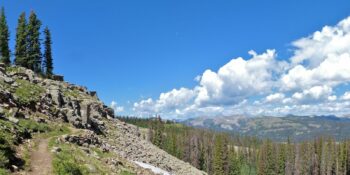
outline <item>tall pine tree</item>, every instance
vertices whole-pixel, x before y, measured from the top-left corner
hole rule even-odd
[[[212,174],[217,175],[224,175],[224,162],[223,157],[224,157],[223,153],[224,145],[223,136],[221,134],[217,134],[215,138],[214,149],[213,169],[214,173]]]
[[[10,56],[9,41],[9,31],[6,19],[5,12],[4,8],[2,6],[0,17],[0,62],[5,63],[3,64],[10,65],[11,63]]]
[[[48,27],[46,27],[44,31],[45,37],[44,46],[45,44],[44,61],[44,66],[43,66],[45,70],[44,71],[47,77],[51,77],[53,74],[53,61],[52,57],[51,44],[52,44],[50,31]]]
[[[41,68],[42,58],[40,40],[40,32],[41,22],[37,17],[37,16],[34,11],[32,11],[29,18],[28,26],[27,45],[28,67],[37,73],[41,73]]]
[[[238,154],[239,153],[236,153],[234,146],[233,146],[229,153],[229,170],[228,174],[231,175],[240,175],[241,173],[241,163],[240,158]]]
[[[15,65],[29,68],[27,62],[27,27],[26,16],[24,12],[20,15],[20,16],[18,20],[18,25],[16,31],[16,36],[15,55]]]

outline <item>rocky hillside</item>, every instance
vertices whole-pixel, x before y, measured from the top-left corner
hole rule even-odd
[[[41,174],[45,172],[52,174],[168,174],[194,175],[205,173],[170,155],[148,142],[137,127],[114,119],[114,111],[102,103],[98,98],[96,92],[87,90],[87,88],[64,82],[61,77],[56,77],[56,80],[46,79],[35,74],[30,70],[19,67],[12,67],[6,68],[0,64],[0,167],[0,174],[6,174],[11,172],[17,174]]]
[[[272,117],[268,116],[260,117],[232,116],[204,117],[193,118],[182,122],[185,124],[191,126],[202,128],[207,128],[222,131],[226,131],[243,135],[256,136],[262,138],[268,138],[277,141],[286,141],[289,137],[297,141],[312,139],[321,136],[329,136],[337,139],[338,140],[349,138],[350,130],[350,118],[341,118],[334,116],[296,116],[290,115],[283,117]]]

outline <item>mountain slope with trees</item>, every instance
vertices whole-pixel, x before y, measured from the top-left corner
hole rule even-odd
[[[252,175],[257,174],[261,175],[272,174],[317,174],[321,175],[326,174],[350,174],[350,140],[335,141],[332,137],[317,137],[306,141],[298,142],[289,139],[285,142],[273,142],[267,139],[259,139],[254,137],[242,136],[238,133],[219,132],[217,131],[190,127],[185,125],[169,121],[162,121],[159,117],[155,118],[143,119],[131,117],[118,117],[120,120],[142,127],[148,128],[148,139],[153,143],[171,154],[210,174],[217,175],[239,175],[237,174]]]

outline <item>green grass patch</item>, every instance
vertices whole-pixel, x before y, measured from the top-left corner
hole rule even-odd
[[[76,153],[71,152],[70,149],[65,148],[58,154],[54,156],[53,163],[54,174],[66,175],[70,175],[72,174],[77,175],[81,175],[86,174],[87,170],[85,167],[80,165],[79,161],[76,157]]]
[[[9,173],[6,169],[0,168],[0,175],[8,175]]]
[[[108,165],[102,161],[106,158],[112,157],[116,158],[118,156],[111,152],[104,152],[97,148],[90,148],[90,155],[84,151],[78,146],[74,144],[60,143],[57,142],[57,138],[54,137],[50,139],[49,145],[50,149],[55,146],[61,148],[60,152],[53,155],[53,165],[54,173],[62,175],[75,174],[79,175],[82,174],[86,175],[93,174],[112,174],[131,175],[135,175],[127,168],[122,168],[122,172],[120,168],[116,174],[116,172],[112,173]],[[90,165],[96,168],[96,172],[90,172],[87,165]],[[93,155],[97,154],[98,158]]]
[[[30,151],[28,145],[26,145],[28,144],[24,145],[24,149],[22,153],[23,154],[22,158],[24,161],[24,170],[28,170],[30,169],[31,159]]]
[[[20,119],[19,123],[19,127],[20,126],[34,132],[38,132],[42,133],[45,132],[49,132],[53,129],[46,123],[39,123],[33,120]]]
[[[123,171],[118,175],[135,175],[137,174],[127,171]]]
[[[16,82],[17,82],[19,86],[15,91],[15,96],[18,97],[18,102],[22,105],[28,106],[29,105],[37,102],[40,100],[41,96],[45,91],[45,89],[40,86],[29,82],[30,81],[17,79]]]
[[[95,165],[92,161],[93,161],[91,157],[88,157],[86,153],[82,152],[82,150],[78,149],[77,146],[69,144],[60,144],[56,146],[59,146],[62,150],[62,151],[54,155],[53,161],[53,165],[54,173],[56,174],[65,175],[69,175],[73,174],[76,175],[89,174],[87,167],[83,165],[87,163],[92,163],[96,168],[98,172],[101,172],[98,174],[104,174],[104,172]],[[54,143],[51,140],[51,144]]]
[[[9,66],[11,67],[6,67],[6,71],[5,69],[6,73],[17,73],[21,72],[22,69],[20,67],[14,66]]]
[[[33,120],[25,119],[20,119],[18,125],[8,121],[4,120],[0,120],[0,175],[1,175],[2,169],[6,172],[6,170],[9,166],[17,161],[15,149],[14,149],[16,145],[20,144],[20,140],[17,141],[17,137],[27,138],[30,138],[31,136],[27,131],[31,131],[39,133],[33,136],[38,137],[42,137],[46,138],[59,135],[65,134],[70,132],[67,125],[63,124],[57,124],[39,123]],[[30,151],[27,145],[23,145],[24,147],[21,158],[23,162],[22,166],[26,171],[29,167],[30,163]]]
[[[68,124],[57,124],[59,125],[55,125],[51,126],[51,131],[43,134],[41,136],[45,138],[54,137],[62,135],[71,133],[70,128],[69,130]]]
[[[11,160],[15,155],[15,152],[13,148],[13,140],[12,135],[6,132],[0,132],[0,169],[4,169],[8,167]]]

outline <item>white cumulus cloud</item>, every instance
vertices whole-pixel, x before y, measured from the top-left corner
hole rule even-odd
[[[324,100],[334,100],[335,97],[331,94],[333,93],[332,88],[331,88],[327,86],[315,86],[311,88],[304,90],[301,92],[297,92],[292,95],[292,98],[300,102],[306,103],[313,102],[320,102]]]
[[[245,60],[240,57],[232,60],[220,68],[217,73],[210,70],[206,70],[201,77],[200,84],[197,88],[199,92],[195,101],[198,106],[215,105],[221,105],[236,104],[249,96],[259,94],[264,94],[270,91],[274,84],[273,74],[282,70],[283,68],[283,63],[276,61],[276,54],[275,50],[268,50],[260,55],[252,51],[249,52],[252,58]]]
[[[350,91],[346,91],[348,92],[345,92],[343,96],[341,98],[344,100],[350,100]]]
[[[205,70],[201,75],[195,77],[197,84],[192,88],[183,88],[175,89],[160,94],[158,98],[150,98],[134,103],[133,110],[136,114],[143,115],[161,114],[165,117],[173,118],[176,117],[193,117],[201,115],[225,115],[238,114],[261,115],[277,115],[293,113],[296,114],[325,114],[329,113],[340,114],[344,114],[350,111],[350,91],[339,94],[339,86],[341,91],[350,84],[350,16],[334,26],[326,26],[309,36],[297,40],[292,43],[293,47],[293,54],[290,58],[278,59],[276,51],[272,49],[260,54],[253,51],[249,51],[250,57],[246,59],[241,57],[235,58],[231,60],[216,71],[209,69]]]
[[[277,102],[283,100],[284,100],[285,96],[283,93],[273,93],[275,94],[268,95],[265,100],[267,102]]]
[[[350,19],[349,17],[339,22],[335,27],[330,26],[326,26],[320,31],[316,31],[310,36],[297,40],[292,44],[297,48],[294,52],[294,56],[291,57],[292,63],[297,64],[302,63],[308,61],[311,67],[317,66],[327,58],[329,54],[336,54],[340,55],[343,53],[349,53],[350,43]]]
[[[308,37],[302,38],[293,42],[293,46],[295,46],[294,54],[290,59],[292,67],[287,74],[283,75],[281,79],[282,85],[281,89],[288,90],[310,88],[314,86],[326,85],[332,87],[345,83],[350,81],[350,69],[348,65],[350,65],[350,17],[349,17],[339,22],[336,26],[325,26],[321,31],[317,31]]]
[[[283,75],[281,79],[282,81],[282,89],[287,90],[309,88],[313,86],[326,84],[327,85],[333,87],[343,83],[346,83],[350,81],[350,48],[348,53],[344,53],[340,55],[335,54],[331,54],[316,67],[308,69],[302,65],[298,65],[289,70],[287,74]]]

